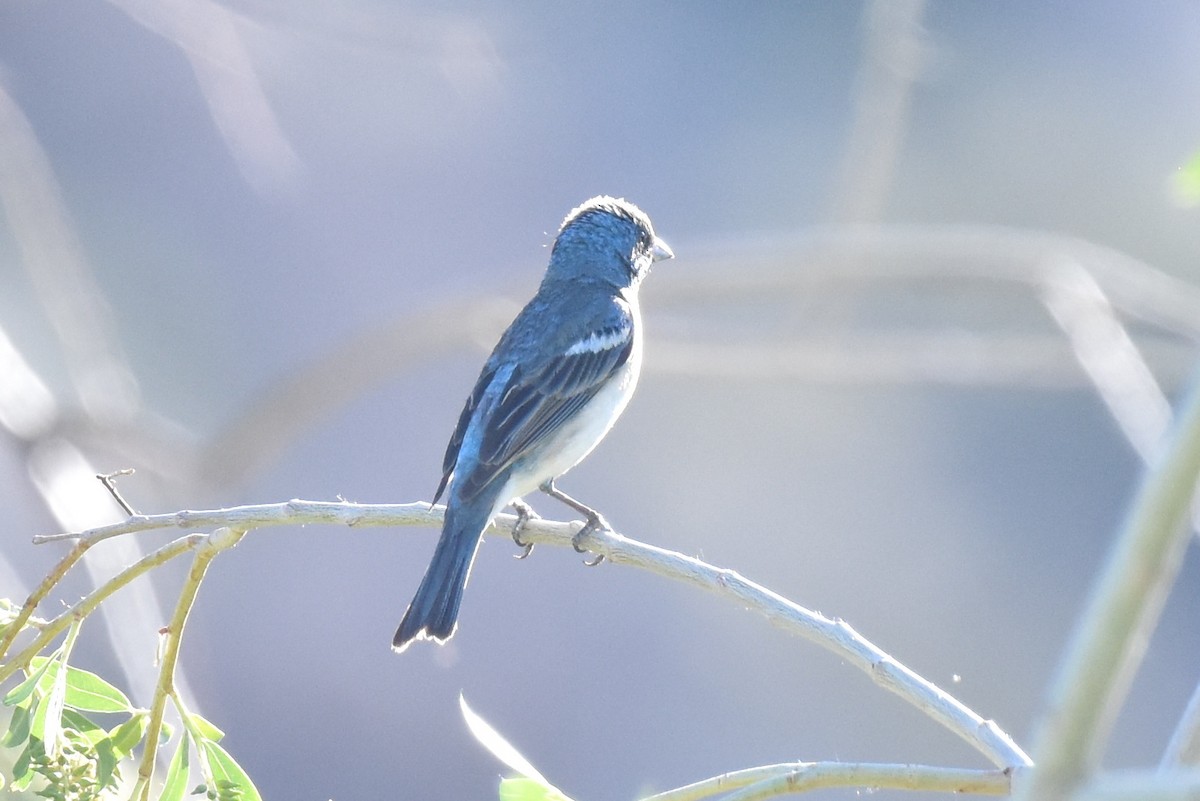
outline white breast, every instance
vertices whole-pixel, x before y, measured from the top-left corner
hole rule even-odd
[[[640,373],[642,358],[642,338],[638,306],[635,296],[630,304],[633,320],[633,341],[630,357],[622,369],[607,382],[590,402],[584,413],[577,414],[539,448],[549,458],[536,458],[527,461],[539,463],[515,471],[510,478],[497,511],[513,499],[523,496],[535,490],[547,481],[561,476],[585,458],[606,435],[627,405],[634,391]]]

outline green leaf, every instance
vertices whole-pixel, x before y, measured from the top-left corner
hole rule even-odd
[[[169,742],[173,735],[173,726],[165,721],[162,721],[160,726],[159,739],[159,744],[161,745]]]
[[[12,770],[13,777],[10,789],[15,792],[27,789],[36,774],[32,768],[32,760],[35,743],[31,740],[14,763]]]
[[[62,717],[64,728],[69,727],[83,736],[90,745],[94,746],[102,740],[107,739],[107,733],[103,728],[79,712],[68,708],[63,710]]]
[[[567,797],[553,787],[528,777],[502,779],[499,789],[499,797],[501,801],[571,801]]]
[[[65,705],[75,709],[94,712],[132,712],[133,707],[124,693],[94,673],[68,665],[67,670]]]
[[[95,744],[95,749],[97,756],[96,779],[99,787],[106,787],[110,785],[117,765],[121,757],[115,752],[111,740],[106,737]]]
[[[116,753],[122,756],[130,754],[142,741],[145,736],[148,725],[148,714],[143,711],[136,713],[123,723],[113,729],[109,733],[109,738]]]
[[[66,688],[66,673],[58,672],[45,698],[39,706],[32,728],[35,733],[39,732],[47,755],[52,761],[59,753]]]
[[[162,791],[158,801],[182,801],[185,793],[189,772],[189,753],[191,745],[191,738],[185,731],[171,761]]]
[[[39,682],[53,662],[53,656],[57,656],[58,650],[49,658],[35,657],[27,669],[28,677],[4,696],[3,703],[10,706],[16,705],[30,697]]]
[[[247,774],[225,750],[217,743],[205,740],[201,745],[204,757],[215,782],[221,789],[221,796],[225,795],[227,790],[233,788],[240,790],[239,798],[243,801],[261,801],[261,796]],[[229,783],[230,787],[221,787],[223,782]]]
[[[124,693],[94,673],[67,665],[65,705],[82,711],[99,712],[133,712],[133,707]],[[47,693],[58,678],[60,663],[56,660],[48,660],[46,665],[41,666],[43,675],[38,684],[38,689]],[[35,663],[42,658],[35,658]]]
[[[29,738],[31,723],[31,717],[29,708],[27,704],[21,704],[13,708],[8,730],[0,742],[0,746],[12,748],[22,744]]]
[[[197,734],[201,738],[215,743],[220,741],[225,736],[224,732],[201,715],[197,714],[191,713],[189,719]]]

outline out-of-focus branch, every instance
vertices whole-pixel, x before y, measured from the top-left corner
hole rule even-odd
[[[482,298],[439,307],[394,320],[385,326],[368,329],[293,372],[272,385],[235,420],[208,440],[198,457],[195,470],[205,481],[223,485],[236,485],[241,479],[273,461],[296,437],[326,415],[401,374],[464,345],[487,341],[483,346],[487,348],[518,309],[514,303],[500,299]]]
[[[1194,691],[1172,735],[1160,764],[1160,771],[1167,772],[1185,766],[1200,766],[1200,684]]]
[[[993,721],[982,718],[946,692],[922,678],[864,638],[842,620],[827,617],[792,602],[730,570],[717,568],[692,557],[632,540],[612,532],[598,532],[587,536],[583,546],[617,564],[627,564],[700,587],[763,614],[774,625],[821,645],[865,672],[875,683],[906,700],[973,746],[1000,768],[1029,765],[1029,758]],[[281,503],[135,517],[116,525],[76,533],[37,537],[37,543],[74,538],[92,542],[141,531],[166,528],[207,528],[228,527],[242,532],[264,526],[333,523],[351,526],[440,526],[445,507],[424,504],[380,505],[293,500]],[[526,522],[520,536],[530,542],[569,546],[582,525],[537,519]],[[509,536],[518,518],[503,514],[485,532]]]
[[[1067,336],[1080,364],[1133,448],[1145,462],[1150,462],[1158,450],[1171,420],[1170,405],[1133,341],[1116,317],[1111,305],[1091,275],[1077,264],[1068,262],[1051,268],[1044,290],[1044,301]]]
[[[1075,350],[1060,336],[994,332],[980,333],[955,330],[925,332],[851,333],[794,338],[790,341],[761,342],[688,339],[657,335],[652,347],[652,363],[645,368],[654,372],[707,380],[792,380],[811,384],[880,385],[914,384],[983,387],[1018,387],[1058,390],[1094,387],[1092,379],[1078,367]],[[1193,365],[1196,349],[1181,341],[1160,337],[1144,337],[1142,347],[1165,380],[1173,383],[1187,377]]]
[[[234,12],[210,0],[109,0],[113,4],[143,26],[175,45],[190,64],[215,126],[248,184],[257,192],[269,195],[287,194],[292,190],[300,172],[300,160],[281,127],[259,79],[257,70],[238,27],[239,19]]]
[[[1029,784],[1018,791],[1018,799],[1059,799],[1075,791],[1093,772],[1122,700],[1180,566],[1188,539],[1187,522],[1200,468],[1200,378],[1179,415],[1167,448],[1149,471],[1089,601],[1050,692],[1048,708],[1038,728],[1035,751],[1038,764]]]
[[[1054,277],[1054,264],[1079,263],[1117,310],[1157,325],[1166,335],[1146,338],[1146,349],[1172,378],[1191,365],[1188,341],[1200,343],[1200,290],[1119,252],[1078,239],[1041,232],[988,226],[842,226],[816,229],[803,236],[743,239],[722,245],[696,246],[687,255],[687,272],[664,270],[655,282],[650,314],[682,318],[716,297],[727,310],[782,297],[814,299],[830,293],[858,293],[864,288],[935,281],[936,292],[944,292],[950,280],[986,289],[997,284],[1017,285],[1036,303]],[[791,377],[807,381],[846,383],[931,382],[978,386],[1014,385],[1056,388],[1085,386],[1088,376],[1073,368],[1075,351],[1069,342],[1022,332],[907,329],[832,334],[825,329],[742,342],[730,337],[716,343],[672,334],[659,325],[651,345],[646,370],[710,378]],[[189,466],[195,476],[213,485],[234,485],[275,459],[296,437],[327,415],[396,376],[467,344],[488,347],[517,309],[513,302],[488,296],[440,305],[365,331],[277,380],[240,416],[206,442]],[[703,330],[710,330],[714,322],[706,315]]]
[[[928,60],[929,45],[921,21],[926,0],[872,0],[863,10],[863,25],[866,36],[855,98],[855,114],[834,203],[832,218],[835,222],[870,222],[879,218],[891,184],[896,157],[906,128],[912,88]]]
[[[1070,260],[1087,270],[1117,310],[1200,343],[1200,287],[1172,277],[1131,256],[1086,240],[1041,231],[982,225],[913,226],[897,225],[849,225],[813,229],[801,235],[757,237],[679,248],[680,259],[687,258],[687,271],[661,270],[655,280],[653,310],[685,308],[701,300],[719,299],[726,304],[748,295],[776,297],[787,291],[803,297],[834,287],[882,286],[931,280],[940,288],[949,280],[1019,285],[1040,292],[1053,266]]]
[[[87,264],[48,159],[30,123],[11,96],[0,83],[0,201],[20,251],[21,261],[62,347],[65,360],[82,404],[91,416],[101,419],[126,416],[139,402],[139,391],[120,343],[111,314]]]
[[[1165,774],[1142,770],[1123,770],[1099,775],[1071,795],[1071,801],[1198,801],[1200,797],[1200,770],[1181,770]]]
[[[93,425],[116,425],[138,419],[141,411],[140,391],[120,340],[112,313],[85,257],[50,162],[31,124],[14,100],[0,84],[0,203],[19,247],[22,262],[59,343],[83,419]],[[116,506],[87,479],[100,471],[76,444],[54,434],[62,408],[76,405],[43,396],[44,386],[28,368],[22,382],[8,385],[0,424],[27,445],[27,471],[47,508],[63,527],[92,526],[115,518]],[[115,655],[133,685],[150,675],[150,668],[128,636],[118,636],[118,619],[122,630],[156,631],[158,603],[153,584],[147,581],[104,608],[103,617]],[[87,553],[82,562],[96,585],[143,554],[138,543],[132,541],[110,551]]]

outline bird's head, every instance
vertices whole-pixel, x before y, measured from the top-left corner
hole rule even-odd
[[[674,257],[673,251],[654,233],[649,217],[631,202],[607,196],[598,196],[587,201],[570,212],[562,224],[554,244],[545,280],[598,281],[620,288],[635,285],[648,273],[652,263]]]

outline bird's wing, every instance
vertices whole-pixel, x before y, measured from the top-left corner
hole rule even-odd
[[[443,461],[443,474],[431,503],[436,503],[445,490],[450,479],[454,472],[462,444],[471,420],[485,393],[495,378],[497,369],[490,358],[480,375],[472,392],[465,404],[447,447]]]
[[[459,497],[466,499],[471,497],[495,478],[518,458],[546,440],[587,403],[630,358],[634,341],[633,319],[624,307],[610,306],[607,313],[563,347],[531,349],[533,354],[515,361],[511,369],[485,369],[487,384],[481,389],[478,383],[451,444],[456,459],[472,419],[478,414],[481,418],[476,424],[478,447],[472,470],[457,478]]]

